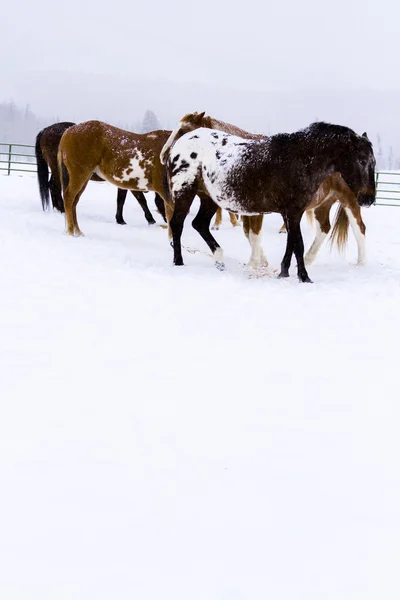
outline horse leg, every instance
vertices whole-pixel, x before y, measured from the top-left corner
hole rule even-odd
[[[115,217],[117,224],[124,225],[126,224],[123,217],[123,209],[125,202],[127,194],[127,190],[126,189],[118,188],[117,197],[117,211]]]
[[[232,226],[235,227],[239,226],[238,218],[237,218],[236,214],[233,213],[229,211],[228,212],[230,220]]]
[[[49,186],[52,203],[53,209],[58,210],[59,210],[58,203],[55,191],[55,184],[53,175],[51,174],[49,181]]]
[[[249,242],[251,249],[251,256],[247,266],[254,268],[258,268],[262,265],[268,266],[268,262],[261,246],[261,233],[263,221],[263,215],[248,216],[244,215],[242,218],[244,232]]]
[[[184,265],[181,250],[181,239],[184,222],[195,196],[195,191],[191,189],[185,189],[185,191],[180,191],[175,198],[174,208],[165,203],[167,217],[169,224],[169,230],[171,231],[174,254],[174,264],[178,266]],[[168,215],[169,211],[173,211],[171,219],[168,219]]]
[[[165,212],[166,216],[166,220],[168,227],[168,235],[172,246],[173,235],[171,227],[171,221],[174,214],[174,206],[167,202],[164,202]]]
[[[142,209],[144,213],[146,220],[149,225],[155,224],[156,222],[153,217],[148,207],[146,199],[143,193],[143,192],[131,190],[132,194],[134,195]]]
[[[362,219],[361,210],[357,202],[353,202],[349,207],[344,207],[354,234],[357,243],[358,249],[358,259],[357,264],[361,266],[366,264],[366,259],[365,236],[366,227]]]
[[[224,270],[225,266],[223,262],[223,251],[213,236],[210,231],[210,223],[217,210],[217,206],[210,197],[205,194],[199,193],[200,203],[200,208],[192,223],[193,228],[198,232],[207,244],[212,252],[216,262],[214,263],[219,270]]]
[[[215,220],[213,226],[210,228],[213,230],[219,230],[220,225],[221,227],[222,219],[222,208],[218,206],[217,205]]]
[[[298,270],[298,277],[301,282],[311,282],[305,267],[304,260],[304,245],[301,232],[300,224],[302,213],[298,214],[292,215],[285,217],[285,223],[288,234],[287,247],[282,263],[282,268],[280,277],[285,277],[289,276],[289,269],[292,255],[294,251],[296,257]]]
[[[289,277],[289,269],[293,252],[295,252],[298,265],[298,275],[301,281],[309,281],[308,275],[304,265],[304,257],[303,259],[304,247],[300,227],[301,215],[283,215],[287,232],[287,241],[286,250],[281,265],[281,271],[278,277],[283,278]]]
[[[311,246],[305,256],[305,265],[311,265],[315,259],[320,248],[323,242],[327,236],[331,228],[330,219],[329,217],[331,208],[335,201],[333,198],[332,200],[323,204],[316,208],[314,213],[316,222],[316,231],[315,238]]]
[[[72,211],[72,215],[74,226],[74,235],[78,237],[85,235],[81,232],[81,231],[78,224],[76,208],[80,198],[86,187],[89,180],[88,179],[79,192],[76,196],[73,202]]]
[[[81,186],[74,185],[74,183],[70,180],[67,187],[64,191],[64,203],[66,223],[66,233],[69,235],[74,236],[75,231],[74,208],[74,203],[75,199],[81,188]],[[76,217],[76,206],[75,208],[75,219]]]
[[[160,195],[157,193],[155,193],[155,199],[154,197],[155,204],[159,213],[160,213],[163,218],[165,222],[167,222],[164,202]]]
[[[53,208],[64,214],[64,202],[62,196],[62,187],[58,170],[57,160],[52,160],[49,164],[51,171],[51,176],[49,182],[50,191],[52,202]]]

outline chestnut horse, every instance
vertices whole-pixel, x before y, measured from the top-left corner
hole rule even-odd
[[[160,161],[160,152],[170,136],[172,131],[159,130],[143,134],[136,134],[120,129],[99,121],[87,121],[67,129],[61,139],[58,152],[58,167],[63,176],[64,200],[67,234],[72,235],[82,235],[77,220],[76,208],[80,197],[84,191],[88,182],[94,173],[120,188],[138,191],[154,191],[164,199],[164,169]],[[171,218],[174,208],[167,203],[165,205],[167,220]]]
[[[226,134],[216,130],[202,128],[186,134],[176,141],[166,163],[168,185],[165,194],[174,205],[174,213],[170,223],[173,236],[174,265],[182,265],[181,238],[184,222],[196,193],[202,200],[199,212],[193,222],[194,227],[208,244],[214,255],[218,266],[223,267],[223,251],[209,230],[210,221],[216,209],[215,204],[232,212],[249,216],[257,216],[271,212],[282,214],[288,232],[286,251],[281,264],[280,277],[288,277],[293,252],[297,258],[298,276],[301,282],[310,282],[304,261],[304,248],[300,225],[301,218],[306,209],[317,209],[327,198],[323,185],[329,183],[330,187],[337,188],[341,201],[347,200],[343,207],[358,239],[363,235],[354,213],[354,206],[369,206],[375,202],[375,159],[371,143],[365,133],[361,137],[347,127],[319,122],[292,134],[278,134],[267,139],[251,140]],[[261,255],[259,235],[251,228],[248,233],[253,255]],[[332,197],[336,199],[336,194],[333,190]]]
[[[62,197],[61,183],[58,170],[57,159],[57,155],[59,143],[64,132],[76,124],[71,122],[60,122],[49,126],[40,131],[36,138],[35,150],[37,163],[37,172],[39,188],[43,210],[46,210],[49,206],[51,194],[52,206],[60,212],[64,213],[64,203]],[[123,209],[127,193],[127,190],[118,188],[117,197],[117,205],[116,222],[119,224],[125,224],[123,217]],[[142,192],[132,191],[143,211],[146,219],[149,224],[156,223],[149,209],[145,198]],[[162,215],[165,221],[164,203],[160,197],[156,195],[155,202],[158,210]],[[104,180],[94,173],[90,180],[95,181],[103,182]],[[51,172],[50,180],[49,177],[49,167]]]

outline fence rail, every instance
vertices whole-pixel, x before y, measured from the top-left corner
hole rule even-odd
[[[7,175],[10,175],[12,171],[23,172],[30,172],[35,173],[37,169],[36,166],[36,159],[34,151],[34,146],[25,144],[3,143],[0,142],[0,172],[5,171]],[[25,153],[27,148],[33,150],[29,153]]]
[[[34,173],[38,170],[36,166],[35,147],[32,145],[7,143],[0,143],[0,172],[5,172],[9,175],[13,172],[21,172]],[[400,171],[378,171],[376,174],[376,190],[377,188],[376,201],[376,205],[400,207]],[[30,151],[26,150],[18,150],[21,149],[30,149]]]

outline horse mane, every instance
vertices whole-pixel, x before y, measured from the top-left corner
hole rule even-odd
[[[203,117],[203,127],[220,130],[229,134],[244,138],[245,139],[265,139],[267,136],[264,135],[251,133],[240,128],[232,124],[227,123],[208,116]]]
[[[302,133],[309,134],[315,134],[319,136],[326,135],[327,137],[331,137],[342,136],[347,134],[349,138],[352,138],[358,140],[362,139],[364,143],[368,143],[372,148],[372,144],[366,135],[360,136],[355,131],[348,127],[340,125],[328,123],[323,121],[318,121],[311,124],[305,129],[301,130]]]

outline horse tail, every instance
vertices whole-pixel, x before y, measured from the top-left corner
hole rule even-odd
[[[63,194],[65,190],[68,185],[69,181],[69,176],[68,171],[63,161],[62,154],[60,147],[59,147],[57,155],[58,169],[59,181],[60,179]]]
[[[35,151],[37,166],[37,173],[39,189],[43,210],[49,209],[50,199],[50,190],[49,169],[48,165],[43,156],[40,143],[44,129],[37,134],[35,145]]]
[[[336,212],[335,218],[335,222],[330,236],[330,241],[331,247],[335,242],[340,252],[343,251],[347,243],[348,238],[349,220],[346,212],[343,206],[340,204]]]
[[[172,199],[171,201],[171,196],[169,183],[168,170],[168,166],[167,168],[168,161],[166,161],[163,166],[163,178],[162,182],[163,188],[163,192],[164,202],[168,204],[169,205],[171,205]]]

